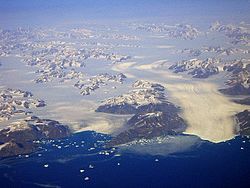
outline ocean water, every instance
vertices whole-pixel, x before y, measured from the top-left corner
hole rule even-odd
[[[30,155],[24,155],[0,160],[0,177],[1,187],[125,187],[188,187],[249,187],[250,183],[250,164],[249,160],[250,152],[250,140],[245,137],[237,137],[233,140],[217,144],[213,144],[209,142],[203,141],[199,144],[184,151],[162,155],[145,154],[120,150],[119,148],[104,148],[105,142],[111,138],[107,135],[101,134],[94,132],[89,131],[76,134],[69,138],[44,142],[40,150]]]

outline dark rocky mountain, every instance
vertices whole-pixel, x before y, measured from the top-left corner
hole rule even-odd
[[[57,121],[46,119],[41,119],[37,117],[31,117],[31,118],[22,122],[17,122],[12,124],[8,127],[0,131],[0,157],[14,156],[14,155],[30,153],[34,151],[37,147],[37,145],[34,141],[45,139],[54,139],[59,138],[66,137],[70,135],[70,129],[66,126],[61,124]]]
[[[228,95],[250,95],[250,62],[246,60],[234,60],[233,62],[229,62],[228,65],[226,65],[222,68],[226,71],[230,73],[230,78],[227,80],[226,85],[229,87],[218,90],[221,92]]]
[[[144,80],[137,80],[133,85],[134,90],[128,92],[128,93],[118,96],[119,97],[110,98],[103,102],[96,110],[96,112],[102,112],[116,114],[129,114],[144,113],[158,111],[172,112],[176,112],[180,109],[179,108],[173,104],[167,101],[167,99],[165,93],[165,88],[161,85],[156,83],[152,83]]]
[[[169,102],[165,102],[161,103],[155,103],[157,104],[151,103],[147,104],[138,106],[131,104],[126,103],[120,104],[113,104],[115,105],[109,104],[99,106],[96,110],[96,112],[102,112],[116,114],[133,114],[147,112],[145,113],[158,111],[173,112],[178,112],[179,110],[179,108]]]
[[[250,97],[246,97],[248,98],[241,99],[237,99],[233,100],[235,102],[239,104],[246,105],[250,105]]]
[[[177,106],[168,101],[165,92],[165,88],[161,85],[156,83],[152,83],[144,80],[137,80],[133,85],[133,90],[127,93],[117,97],[108,99],[101,105],[97,108],[96,112],[101,112],[117,114],[134,114],[131,119],[129,119],[125,126],[127,129],[114,137],[107,145],[109,147],[124,144],[135,140],[144,138],[148,139],[159,136],[176,134],[180,133],[184,131],[186,127],[184,120],[177,113],[181,110]]]
[[[180,133],[184,131],[186,127],[184,120],[175,113],[155,111],[156,112],[146,113],[139,113],[135,115],[130,119],[128,121],[126,124],[127,130],[122,132],[113,138],[108,144],[108,146],[112,146],[124,144],[133,141],[137,139],[141,139],[143,138],[148,139],[159,136],[166,135],[174,135]]]
[[[212,75],[217,74],[219,73],[219,69],[217,65],[219,62],[219,60],[211,58],[208,58],[204,60],[195,59],[185,60],[178,62],[174,64],[169,67],[170,70],[173,70],[174,73],[185,72],[189,72],[187,73],[193,76],[191,77],[198,78],[207,78]]]
[[[33,142],[28,142],[18,143],[12,140],[9,140],[11,141],[5,143],[2,145],[0,145],[2,147],[0,151],[0,157],[6,157],[13,156],[21,154],[27,154],[32,152],[36,150],[36,144],[32,143]]]
[[[169,67],[169,69],[173,71],[175,73],[183,72],[187,72],[187,74],[192,75],[193,78],[207,78],[212,75],[218,74],[220,71],[223,72],[227,72],[228,74],[227,75],[228,79],[225,83],[227,87],[219,89],[220,92],[227,95],[250,95],[250,64],[249,60],[245,59],[236,60],[225,62],[221,62],[223,61],[213,58],[208,58],[204,60],[202,60],[194,58],[195,59],[185,60],[181,61],[174,64]],[[223,66],[223,70],[219,68]]]
[[[250,88],[247,88],[242,85],[243,84],[237,83],[235,84],[231,87],[220,89],[218,90],[222,93],[228,95],[249,95],[250,93]]]
[[[248,110],[244,110],[246,111],[241,112],[237,114],[236,113],[236,118],[238,123],[239,129],[239,133],[242,135],[248,135],[249,137],[250,133],[250,111]]]

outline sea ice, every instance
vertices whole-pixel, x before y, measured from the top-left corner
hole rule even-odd
[[[85,177],[84,180],[87,181],[89,180],[89,177]]]

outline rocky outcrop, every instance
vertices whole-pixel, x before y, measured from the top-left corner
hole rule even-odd
[[[108,84],[110,82],[116,82],[122,84],[126,78],[126,77],[124,74],[120,73],[115,75],[111,75],[107,73],[103,73],[105,74],[99,74],[95,76],[91,77],[90,78],[85,80],[83,79],[80,80],[75,83],[74,86],[80,90],[81,95],[89,95],[96,90],[101,87]]]
[[[237,83],[231,87],[220,89],[218,90],[222,93],[228,95],[249,95],[250,93],[250,88],[246,88],[241,84]]]
[[[250,34],[249,29],[247,25],[243,25],[241,24],[240,26],[229,24],[225,25],[220,23],[218,21],[214,23],[213,23],[210,28],[211,31],[215,31],[224,33],[228,38],[232,39],[231,43],[234,44],[239,44],[248,45],[250,41]]]
[[[236,115],[237,123],[238,121],[239,131],[238,129],[239,134],[244,135],[248,135],[249,137],[250,133],[250,111],[248,110],[246,110],[237,114]]]
[[[239,53],[244,54],[249,54],[250,52],[250,50],[243,49],[239,48],[228,47],[226,48],[219,46],[211,46],[207,47],[204,47],[202,50],[202,52],[210,52],[215,53],[219,55],[228,55],[226,56],[237,54]]]
[[[250,97],[246,97],[248,98],[241,99],[237,99],[233,100],[235,102],[239,104],[246,105],[250,105]]]
[[[220,88],[220,92],[221,92],[228,95],[250,95],[250,62],[245,60],[235,60],[232,62],[230,62],[223,67],[224,70],[230,73],[230,78],[227,80],[226,85],[229,87],[221,89]]]
[[[96,112],[102,112],[116,114],[135,114],[128,121],[125,125],[126,130],[122,132],[113,138],[106,146],[109,147],[123,144],[139,139],[143,138],[148,139],[159,136],[177,134],[183,132],[187,126],[183,120],[177,113],[180,109],[176,106],[167,100],[165,93],[165,88],[161,85],[157,83],[153,83],[145,80],[137,80],[133,85],[133,90],[127,93],[117,97],[108,99],[102,105],[97,108]]]
[[[16,114],[20,114],[27,115],[33,112],[29,111],[34,108],[37,108],[46,106],[46,105],[45,101],[38,99],[34,99],[32,93],[28,91],[24,91],[19,89],[15,89],[9,88],[8,89],[0,90],[0,122],[3,121],[7,120],[16,115]]]
[[[68,127],[59,123],[60,122],[48,119],[41,119],[34,116],[22,122],[17,122],[12,124],[6,128],[0,131],[0,157],[15,156],[13,155],[24,154],[29,153],[33,151],[37,148],[37,144],[33,141],[44,139],[54,139],[59,138],[66,137],[70,135],[70,131]]]
[[[219,69],[218,66],[219,60],[214,59],[210,58],[205,59],[207,60],[192,59],[188,60],[184,60],[180,62],[178,62],[174,64],[169,67],[170,70],[173,70],[174,73],[185,72],[189,72],[187,73],[193,76],[191,77],[198,78],[207,78],[212,75],[218,74],[219,73]]]
[[[213,46],[212,46],[205,46],[203,47],[198,49],[192,48],[186,48],[179,50],[177,50],[174,52],[184,54],[189,56],[190,57],[197,57],[203,55],[209,55],[224,56],[237,55],[250,54],[250,50],[242,48],[232,47]]]
[[[165,24],[133,24],[132,28],[136,30],[141,30],[154,33],[160,33],[165,35],[166,37],[171,38],[175,38],[188,40],[192,40],[196,38],[200,35],[200,33],[197,28],[193,27],[192,25],[184,24],[169,25]]]
[[[36,145],[34,143],[30,142],[17,143],[17,142],[11,140],[11,141],[5,143],[1,145],[0,146],[0,157],[8,157],[17,155],[22,154],[27,154],[32,152],[36,150]]]
[[[165,89],[162,85],[154,83],[149,82],[144,80],[137,80],[133,85],[134,89],[125,94],[118,96],[119,97],[110,98],[103,102],[96,110],[96,112],[102,112],[116,114],[133,114],[145,112],[164,111],[178,112],[178,107],[171,103],[167,101],[165,94]]]
[[[48,119],[41,119],[35,116],[33,116],[29,119],[24,120],[31,126],[35,126],[39,131],[42,134],[42,138],[56,139],[59,138],[66,137],[70,135],[70,131],[68,127],[69,126],[64,125],[57,121]]]
[[[250,95],[250,64],[249,60],[242,59],[240,60],[236,60],[228,62],[222,62],[218,60],[210,58],[207,58],[205,61],[197,59],[184,60],[180,62],[178,62],[170,66],[169,69],[173,71],[175,73],[183,72],[187,72],[188,74],[192,75],[193,78],[207,78],[212,75],[218,74],[221,70],[222,71],[228,72],[228,80],[224,83],[229,87],[219,89],[220,92],[227,95]],[[223,69],[219,69],[219,67],[222,67],[223,65]]]
[[[108,144],[109,147],[128,143],[129,142],[139,139],[145,138],[146,139],[150,139],[154,137],[166,135],[174,135],[180,133],[184,131],[186,127],[184,120],[175,113],[168,112],[154,111],[156,112],[146,113],[139,113],[133,116],[126,124],[127,130],[122,132],[113,138]]]

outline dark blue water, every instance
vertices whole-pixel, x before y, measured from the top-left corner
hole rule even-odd
[[[231,141],[218,144],[213,144],[205,142],[197,148],[181,153],[163,156],[140,155],[129,153],[123,153],[119,156],[120,151],[114,148],[108,149],[103,148],[104,142],[110,139],[108,136],[91,132],[84,132],[75,135],[68,139],[53,141],[49,143],[44,143],[40,151],[31,155],[4,159],[0,160],[0,182],[1,188],[10,187],[144,187],[227,187],[250,187],[250,143],[248,139],[242,137],[238,137]],[[110,155],[100,154],[100,152],[105,151]],[[87,176],[90,180],[84,180]],[[47,169],[43,166],[47,164]],[[81,174],[80,170],[85,170]],[[90,164],[93,168],[89,168]]]

